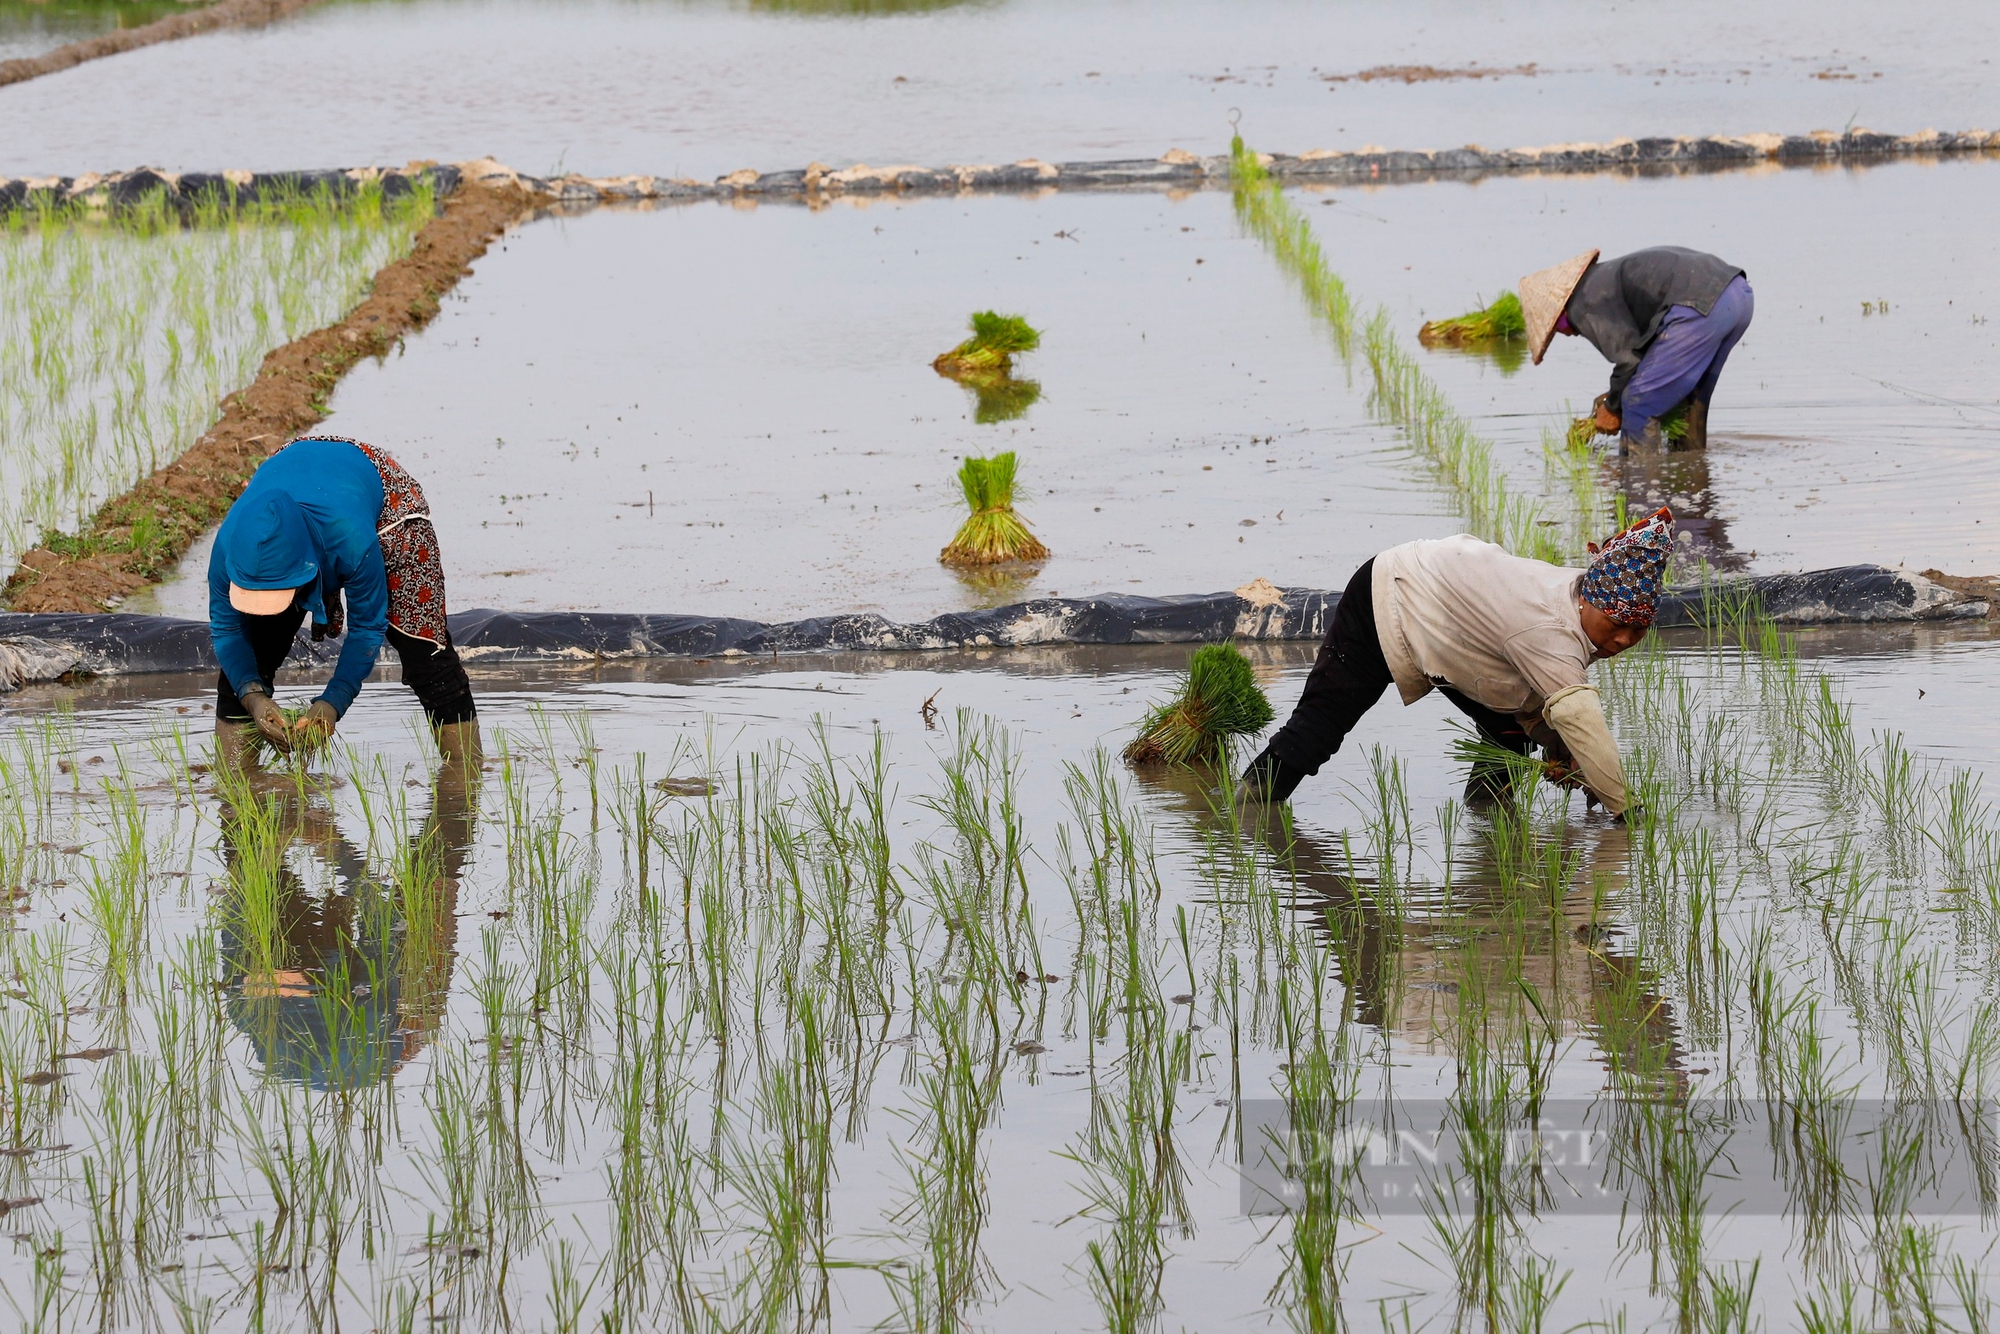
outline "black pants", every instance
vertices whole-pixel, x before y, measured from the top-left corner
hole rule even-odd
[[[1316,774],[1362,717],[1394,682],[1382,651],[1372,602],[1372,558],[1353,576],[1337,604],[1333,622],[1293,713],[1270,741],[1265,751],[1298,777]],[[1474,723],[1483,740],[1524,755],[1534,743],[1516,717],[1487,708],[1447,686],[1439,691]]]
[[[386,640],[400,656],[404,682],[414,691],[434,728],[473,720],[477,713],[469,681],[458,654],[448,641],[442,648],[391,627],[386,630]],[[267,616],[245,615],[240,619],[254,654],[260,678],[275,686],[277,671],[286,658],[305,615],[304,607],[294,607],[282,613]],[[218,674],[216,714],[219,719],[248,721],[248,714],[226,676]]]

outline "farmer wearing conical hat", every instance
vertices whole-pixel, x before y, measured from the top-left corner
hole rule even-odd
[[[446,758],[473,759],[479,752],[476,708],[467,675],[449,637],[439,544],[422,488],[394,459],[371,446],[333,436],[297,439],[261,464],[218,528],[208,572],[211,639],[220,667],[216,707],[218,735],[233,742],[246,723],[279,749],[328,739],[374,668],[384,640],[398,652],[404,682],[417,694]],[[314,640],[345,636],[332,677],[295,723],[287,721],[272,696],[276,675],[308,615]]]
[[[1708,407],[1723,365],[1753,319],[1754,297],[1744,271],[1712,255],[1680,247],[1662,245],[1603,262],[1595,249],[1521,279],[1519,290],[1532,360],[1539,365],[1555,333],[1583,336],[1613,365],[1609,388],[1594,404],[1598,431],[1621,434],[1621,447],[1637,443],[1660,444],[1656,422],[1686,402],[1688,427],[1683,447],[1705,448]]]
[[[1637,643],[1652,624],[1673,537],[1673,515],[1664,507],[1607,540],[1584,571],[1519,557],[1468,535],[1410,542],[1383,551],[1360,568],[1344,592],[1296,708],[1242,777],[1248,794],[1282,802],[1337,751],[1346,736],[1393,682],[1406,706],[1436,689],[1473,721],[1484,740],[1524,756],[1539,744],[1558,779],[1581,787],[1616,816],[1625,814],[1629,800],[1620,757],[1586,670],[1592,662],[1614,656]]]

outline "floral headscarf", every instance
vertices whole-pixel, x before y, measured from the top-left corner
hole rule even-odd
[[[1602,546],[1590,545],[1594,558],[1580,583],[1579,596],[1621,625],[1644,627],[1653,624],[1666,565],[1674,543],[1674,520],[1669,508],[1663,507],[1608,539]]]

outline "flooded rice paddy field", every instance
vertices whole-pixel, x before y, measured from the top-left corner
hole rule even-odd
[[[1992,1190],[1977,1100],[2000,1074],[1990,963],[2000,915],[2000,849],[1981,784],[1994,712],[1963,668],[1985,628],[1783,639],[1754,624],[1711,642],[1682,635],[1610,666],[1606,695],[1648,814],[1628,830],[1543,787],[1467,806],[1444,706],[1384,707],[1299,799],[1291,833],[1212,807],[1205,778],[1135,776],[1107,755],[1185,657],[1174,647],[477,671],[490,752],[477,778],[438,772],[398,685],[371,684],[343,727],[344,748],[299,777],[210,767],[203,680],[159,677],[32,689],[6,713],[0,850],[16,902],[0,1031],[7,1090],[5,1288],[47,1328],[141,1323],[377,1327],[1038,1327],[1318,1328],[1336,1306],[1351,1322],[1522,1327],[1704,1325],[1728,1310],[1794,1326],[1800,1303],[1849,1313],[1841,1328],[1985,1327]],[[1340,1143],[1384,1096],[1414,1119],[1446,1099],[1459,1130],[1520,1131],[1578,1104],[1612,1119],[1624,1217],[1578,1211],[1590,1171],[1533,1180],[1504,1155],[1464,1163],[1452,1211],[1340,1202],[1337,1158],[1299,1154],[1296,1212],[1246,1214],[1239,1170],[1289,1102]],[[1717,1150],[1742,1167],[1774,1140],[1787,1148],[1760,1210],[1705,1208]],[[1810,1145],[1840,1136],[1845,1097],[1891,1099],[1902,1111],[1844,1165]],[[1309,658],[1304,645],[1250,648],[1276,700],[1290,704]],[[1943,1206],[1926,1171],[1952,1153],[1981,1171],[1951,1179]],[[1974,754],[1969,769],[1913,756],[1934,740]],[[1958,693],[1953,723],[1924,712],[1924,690]],[[710,797],[663,794],[666,778],[717,780]]]
[[[203,209],[190,222],[153,207],[106,219],[51,212],[0,217],[0,336],[10,351],[0,362],[0,574],[11,573],[19,556],[46,531],[74,532],[99,504],[185,452],[211,426],[218,399],[247,385],[270,350],[332,322],[365,293],[376,270],[407,252],[413,236],[433,209],[428,192],[386,204],[376,191],[345,201],[300,197],[238,211]]]
[[[30,1328],[1383,1328],[1990,1329],[1993,1319],[2000,870],[1991,624],[1786,632],[1749,618],[1654,640],[1597,672],[1643,813],[1627,828],[1528,775],[1475,788],[1449,709],[1381,707],[1281,819],[1228,801],[1226,772],[1134,773],[1114,756],[1188,655],[1172,646],[515,668],[473,664],[488,752],[478,769],[442,768],[404,691],[372,683],[314,765],[238,768],[210,752],[210,682],[167,675],[29,687],[0,714],[0,878],[15,908],[0,953],[0,1284]],[[772,618],[863,608],[906,619],[1036,594],[1334,585],[1383,545],[1460,529],[1465,504],[1369,399],[1369,359],[1347,353],[1222,191],[597,210],[528,223],[480,261],[427,331],[340,385],[326,429],[389,446],[428,488],[458,605],[696,612]],[[921,4],[860,18],[812,4],[340,3],[258,31],[209,35],[0,91],[0,170],[298,165],[496,154],[526,168],[711,173],[822,161],[1111,157],[1217,144],[1232,106],[1260,149],[1981,122],[1993,15],[1960,5],[1919,36],[1874,8],[1400,10],[1394,18],[1309,9]],[[1660,178],[1512,178],[1291,194],[1365,318],[1385,309],[1397,341],[1577,249],[1690,243],[1747,267],[1761,308],[1722,385],[1707,454],[1596,462],[1595,493],[1672,502],[1711,565],[1764,572],[1867,560],[1992,573],[1996,249],[1990,160]],[[214,393],[164,341],[182,306],[263,312],[211,353],[218,366],[319,321],[296,273],[98,238],[21,232],[8,283],[42,282],[12,339],[58,348],[70,389],[0,398],[23,438],[68,432],[62,504],[77,508],[143,462],[113,424],[145,404],[172,437]],[[1603,385],[1597,357],[1566,343],[1539,369],[1444,352],[1418,363],[1491,447],[1509,487],[1565,517],[1578,502],[1542,442]],[[934,563],[961,515],[959,456],[1018,450],[1023,512],[1056,553],[1037,569],[970,581]],[[927,364],[984,307],[1021,311],[1046,331],[1025,416],[995,422]],[[1314,646],[1248,644],[1282,717]],[[1478,62],[1504,78],[1329,80],[1377,64]],[[203,615],[198,548],[178,581],[131,608]],[[64,333],[48,318],[65,283],[105,310]],[[1438,1168],[1392,1147],[1436,1128],[1456,1137]]]
[[[34,56],[70,43],[84,40],[117,29],[139,26],[188,8],[179,0],[0,0],[0,61]]]
[[[327,430],[391,446],[427,486],[460,607],[605,607],[776,618],[862,608],[902,618],[1040,593],[1211,591],[1262,576],[1286,586],[1335,587],[1382,546],[1460,530],[1459,502],[1371,409],[1367,362],[1343,363],[1334,339],[1219,191],[1180,196],[1104,193],[786,206],[602,210],[529,224],[479,264],[434,324],[396,356],[357,368],[337,390]],[[2000,164],[1966,160],[1637,180],[1598,176],[1441,182],[1323,193],[1292,191],[1361,314],[1383,307],[1405,348],[1421,320],[1462,311],[1541,263],[1594,245],[1613,253],[1669,238],[1719,252],[1750,271],[1760,310],[1720,385],[1708,453],[1622,460],[1603,448],[1598,481],[1646,503],[1673,503],[1696,554],[1727,570],[1801,570],[1865,561],[1979,574],[2000,564],[1996,470],[2000,409],[1988,372],[2000,343],[2000,239],[1959,223],[1992,207]],[[1541,368],[1441,350],[1419,362],[1484,436],[1514,490],[1566,507],[1542,444],[1603,387],[1608,367],[1582,342],[1561,338]],[[934,562],[963,512],[952,474],[960,455],[1019,451],[1022,512],[1055,555],[1030,576],[967,582]],[[1020,421],[980,424],[970,395],[928,367],[958,337],[965,311],[988,306],[1027,314],[1046,338],[1018,367],[1042,392]],[[199,617],[207,552],[196,549],[181,580],[146,605]]]
[[[1710,0],[1667,9],[1554,0],[1497,8],[1446,0],[1391,7],[1316,6],[1289,1],[1068,4],[1058,0],[995,0],[991,3],[668,0],[334,0],[266,28],[207,34],[0,91],[0,123],[34,127],[0,142],[0,173],[71,173],[151,163],[176,170],[271,169],[496,156],[520,168],[697,175],[802,167],[809,162],[981,162],[1152,157],[1175,145],[1203,153],[1226,143],[1230,110],[1243,111],[1245,132],[1271,149],[1498,147],[1653,134],[1795,132],[1857,124],[1895,132],[1986,125],[1998,31],[1992,7],[1964,0],[1928,7],[1920,30],[1894,10],[1857,1],[1736,5]],[[1474,78],[1349,77],[1384,67],[1488,73],[1529,67],[1533,74]]]

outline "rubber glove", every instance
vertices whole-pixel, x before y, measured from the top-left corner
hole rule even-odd
[[[1614,434],[1619,432],[1622,423],[1620,415],[1609,408],[1605,400],[1607,396],[1601,395],[1594,402],[1594,422],[1599,434]]]
[[[262,738],[281,751],[290,751],[292,739],[280,708],[268,693],[260,690],[243,693],[238,697]]]
[[[298,744],[314,749],[324,746],[332,736],[338,720],[338,715],[331,704],[323,699],[316,699],[294,725],[294,736]]]

